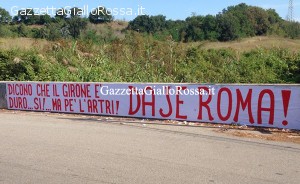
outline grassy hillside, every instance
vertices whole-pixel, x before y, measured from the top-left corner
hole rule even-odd
[[[93,39],[75,40],[46,41],[41,39],[19,38],[0,38],[0,80],[22,80],[45,81],[91,81],[95,82],[99,81],[104,82],[177,82],[210,83],[300,83],[300,41],[281,38],[269,37],[257,37],[231,42],[224,43],[214,42],[207,42],[185,43],[175,42],[170,39],[166,41],[158,41],[151,36],[147,36],[132,32],[123,35],[124,39],[115,39],[109,42],[99,43]]]
[[[300,23],[282,19],[274,9],[266,9],[241,3],[237,5],[227,7],[215,15],[193,15],[183,20],[167,20],[165,15],[142,15],[129,22],[113,20],[112,16],[100,14],[83,17],[76,14],[77,8],[71,8],[72,16],[57,15],[53,17],[46,15],[22,15],[11,17],[6,9],[0,9],[0,16],[3,20],[0,24],[0,80],[24,80],[57,81],[149,82],[226,83],[300,83]]]

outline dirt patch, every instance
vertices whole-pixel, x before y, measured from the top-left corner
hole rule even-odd
[[[300,131],[291,130],[283,129],[260,128],[255,128],[252,127],[248,128],[231,128],[233,129],[222,128],[215,130],[217,132],[239,137],[254,138],[272,141],[289,142],[300,144]]]
[[[253,138],[271,141],[288,142],[290,142],[300,144],[300,131],[296,130],[284,129],[271,128],[255,127],[249,127],[249,126],[233,124],[229,125],[220,124],[204,123],[183,122],[173,121],[165,121],[163,122],[174,124],[184,125],[189,126],[193,126],[211,128],[216,132],[228,135],[233,136],[248,138]]]

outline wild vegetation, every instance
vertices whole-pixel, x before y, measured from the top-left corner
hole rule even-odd
[[[112,17],[106,14],[91,15],[87,18],[81,18],[78,8],[73,8],[71,16],[58,13],[54,18],[47,15],[37,16],[30,16],[20,10],[18,16],[11,17],[6,10],[0,9],[1,18],[0,33],[0,80],[67,81],[136,82],[171,82],[216,83],[300,83],[300,43],[297,39],[300,35],[300,23],[284,21],[274,10],[265,10],[261,8],[241,4],[236,6],[229,7],[217,15],[198,16],[194,15],[183,21],[166,20],[165,16],[140,16],[128,23],[121,21],[114,21]]]

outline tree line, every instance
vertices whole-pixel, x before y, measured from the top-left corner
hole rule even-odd
[[[226,9],[216,15],[197,16],[195,14],[187,18],[183,21],[177,20],[166,20],[166,17],[162,15],[152,16],[144,15],[136,17],[135,19],[129,22],[128,29],[140,32],[147,33],[159,36],[163,34],[172,36],[174,40],[187,42],[194,41],[213,40],[226,41],[235,40],[240,38],[257,36],[268,35],[275,35],[284,36],[292,38],[300,38],[300,24],[296,22],[292,22],[286,21],[280,17],[278,13],[273,9],[268,9],[266,10],[262,8],[254,6],[250,6],[244,3],[242,3],[235,6],[230,6]]]
[[[7,10],[0,7],[0,35],[10,31],[17,32],[19,36],[26,36],[27,35],[25,26],[32,25],[44,25],[44,28],[38,29],[33,29],[32,36],[36,38],[46,38],[52,40],[61,38],[65,38],[70,36],[76,39],[80,36],[81,31],[85,29],[88,22],[95,24],[105,23],[113,21],[113,17],[109,11],[104,7],[100,7],[96,8],[89,14],[88,18],[82,17],[82,9],[74,7],[69,10],[61,8],[57,10],[54,18],[47,14],[37,15],[32,8],[23,9],[18,11],[17,15],[12,17]],[[20,25],[16,28],[12,27],[4,29],[3,25]],[[2,30],[1,28],[2,24]]]
[[[229,41],[247,37],[270,35],[275,35],[293,38],[300,38],[300,23],[287,21],[280,17],[278,13],[273,9],[266,9],[241,3],[235,6],[229,6],[216,15],[208,15],[204,16],[194,14],[184,20],[167,20],[165,15],[150,16],[148,15],[142,15],[129,22],[128,27],[124,30],[148,34],[152,34],[157,40],[163,40],[170,37],[176,41],[190,42],[207,40],[216,41]],[[28,8],[19,11],[14,17],[10,16],[9,12],[0,7],[0,37],[15,33],[19,36],[28,36],[28,30],[26,30],[26,25],[45,25],[41,28],[31,30],[31,36],[35,38],[43,38],[51,40],[70,37],[75,39],[79,38],[82,31],[86,29],[87,23],[99,24],[113,21],[113,17],[109,11],[105,7],[101,7],[103,11],[99,11],[99,7],[90,12],[89,17],[82,17],[82,9],[75,7],[69,10],[63,9],[59,9],[54,17],[47,15],[35,15],[32,9]],[[13,27],[5,27],[4,24],[11,25],[18,25]]]

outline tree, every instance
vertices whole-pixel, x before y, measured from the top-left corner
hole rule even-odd
[[[237,19],[234,15],[227,13],[225,14],[221,14],[217,15],[217,20],[219,32],[219,40],[222,41],[228,41],[238,39],[240,36],[240,26],[238,18]]]
[[[47,25],[47,29],[49,30],[49,37],[48,35],[47,39],[52,41],[57,40],[63,37],[63,31],[62,33],[63,27],[61,27],[61,25],[55,23],[51,23]]]
[[[158,16],[151,16],[149,20],[150,22],[150,32],[155,33],[153,32],[163,31],[166,27],[166,16],[160,15],[156,15]]]
[[[184,37],[182,34],[183,33],[186,26],[186,22],[182,20],[177,20],[175,21],[171,20],[167,20],[166,23],[166,30],[168,31],[169,35],[171,35],[173,39],[174,40],[179,42],[180,40],[181,42]]]
[[[270,23],[268,19],[269,17],[268,13],[263,9],[258,7],[249,7],[247,13],[248,18],[254,29],[256,35],[263,35],[267,34],[268,31],[270,27]]]
[[[110,22],[113,20],[113,16],[111,15],[111,11],[110,13],[105,7],[99,7],[95,8],[91,13],[90,11],[89,17],[89,21],[92,23],[97,24],[101,23]]]
[[[142,32],[154,34],[155,38],[159,38],[171,35],[175,37],[177,41],[183,40],[187,42],[190,41],[213,40],[228,41],[240,38],[272,34],[290,36],[294,38],[298,36],[298,26],[295,25],[294,27],[289,29],[290,24],[285,24],[285,21],[278,14],[275,10],[271,9],[266,10],[262,8],[254,6],[250,6],[244,3],[241,3],[235,6],[229,6],[217,15],[198,16],[194,13],[192,16],[187,18],[183,23],[177,24],[171,20],[167,21],[165,16],[161,15],[155,16],[142,15],[129,22],[127,29]]]
[[[86,20],[81,18],[77,16],[74,16],[67,20],[67,25],[71,36],[75,39],[79,38],[81,31],[85,29],[87,25],[87,21]]]
[[[47,14],[43,15],[40,15],[36,23],[42,25],[51,23],[52,21],[51,17]]]
[[[12,17],[10,16],[9,12],[4,9],[0,7],[0,23],[7,23],[11,21]]]
[[[202,16],[194,16],[186,18],[187,26],[185,30],[185,35],[184,40],[185,42],[192,41],[199,41],[204,40],[205,37],[203,29],[202,29],[204,17]]]
[[[223,11],[223,14],[231,14],[237,18],[240,25],[240,37],[254,36],[257,35],[265,35],[268,31],[270,27],[270,23],[268,19],[269,15],[267,11],[261,8],[253,6],[249,6],[244,3],[242,3],[235,6],[231,6],[227,8],[227,9]]]
[[[16,33],[11,30],[11,26],[9,25],[4,25],[0,24],[0,37],[13,37],[15,34]]]
[[[18,35],[21,37],[27,37],[28,35],[28,31],[27,26],[25,26],[22,22],[17,28]]]
[[[290,22],[286,21],[283,25],[283,27],[288,37],[293,38],[291,39],[300,38],[300,23],[296,22]]]
[[[239,36],[242,37],[255,36],[255,28],[254,28],[252,23],[251,22],[248,14],[247,13],[250,7],[247,4],[243,3],[242,3],[235,6],[230,6],[225,10],[223,10],[223,14],[231,14],[237,18],[240,26],[240,31]]]
[[[267,11],[268,17],[268,21],[269,19],[270,24],[274,24],[282,22],[283,20],[276,11],[275,9],[268,9]]]
[[[47,39],[49,35],[49,32],[47,28],[45,27],[39,29],[37,28],[32,29],[33,34],[33,38]]]
[[[150,30],[151,26],[150,17],[147,15],[139,15],[141,16],[137,16],[134,20],[129,22],[128,29],[140,32],[145,32],[150,33],[151,29]]]
[[[166,17],[162,15],[152,16],[151,17],[147,15],[143,15],[136,17],[134,20],[129,22],[128,29],[133,30],[140,32],[154,33],[157,32],[162,31],[165,29],[166,29],[167,24]]]
[[[202,29],[204,33],[204,36],[206,40],[217,40],[219,35],[218,36],[217,27],[217,21],[216,17],[211,15],[206,15],[208,16],[205,16],[203,20]]]

